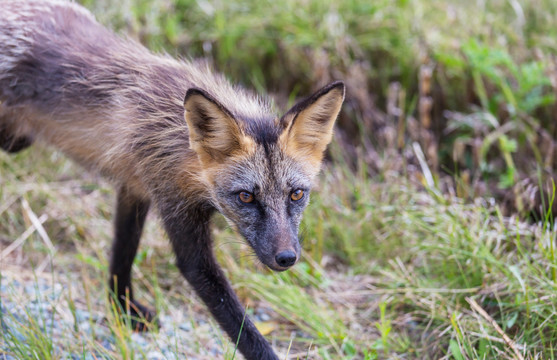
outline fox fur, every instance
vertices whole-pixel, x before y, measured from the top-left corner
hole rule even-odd
[[[166,55],[154,54],[136,42],[119,37],[98,23],[88,11],[75,3],[59,0],[0,0],[0,147],[9,152],[19,151],[38,141],[52,145],[83,166],[110,179],[118,189],[114,240],[110,270],[110,283],[122,305],[131,304],[133,313],[152,321],[154,314],[134,300],[131,284],[131,269],[146,216],[151,206],[158,210],[175,253],[178,267],[222,327],[247,359],[278,359],[271,347],[248,318],[244,322],[244,310],[223,274],[213,255],[209,223],[214,211],[220,211],[246,240],[263,264],[277,271],[285,270],[299,259],[298,227],[325,150],[332,137],[334,123],[344,99],[344,86],[341,82],[331,83],[280,116],[272,101],[230,83],[205,63],[174,59]]]

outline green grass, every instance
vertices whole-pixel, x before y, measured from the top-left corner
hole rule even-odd
[[[274,94],[282,106],[330,79],[344,79],[348,86],[347,100],[330,156],[334,160],[325,167],[302,225],[304,253],[302,262],[288,272],[275,274],[255,264],[246,245],[216,216],[214,229],[217,256],[250,315],[269,315],[257,324],[281,354],[290,359],[515,359],[551,359],[557,357],[555,233],[551,186],[535,217],[525,217],[534,206],[521,197],[554,174],[554,92],[557,8],[553,0],[489,1],[481,6],[474,2],[413,0],[387,1],[243,1],[82,0],[102,21],[155,49],[177,55],[210,57],[218,68],[234,80]],[[144,303],[155,307],[164,322],[189,326],[193,330],[170,337],[156,331],[146,336],[147,348],[139,348],[139,340],[108,301],[107,258],[111,242],[114,191],[105,181],[78,168],[57,152],[38,146],[14,156],[0,153],[0,252],[27,232],[33,216],[39,218],[56,251],[35,230],[0,263],[1,302],[18,304],[17,311],[1,320],[18,325],[0,333],[0,351],[20,359],[61,359],[65,350],[86,359],[89,353],[116,359],[141,359],[172,341],[169,357],[213,359],[207,348],[217,348],[227,360],[240,357],[176,269],[169,245],[155,216],[150,215],[134,270],[136,295]],[[61,331],[47,331],[49,318],[28,313],[29,304],[40,303],[68,325]],[[36,300],[13,281],[40,287],[41,282],[63,285],[54,299],[40,292]],[[431,65],[431,125],[418,108],[428,96],[418,89],[425,84]],[[414,142],[425,152],[426,162],[418,162]],[[79,319],[80,310],[95,315],[84,322]],[[433,184],[423,174],[431,169]],[[512,207],[499,200],[512,197]]]

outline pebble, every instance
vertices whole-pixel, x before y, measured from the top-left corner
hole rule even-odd
[[[178,360],[179,358],[175,353],[174,351],[171,351],[167,349],[163,350],[163,355],[165,360]],[[192,356],[188,357],[188,360],[192,360]]]
[[[103,339],[101,342],[101,346],[107,350],[113,350],[114,348],[113,344],[107,339]]]
[[[78,324],[79,331],[80,330],[85,333],[89,335],[91,335],[92,331],[91,327],[89,322],[85,321]]]
[[[181,330],[188,332],[192,330],[192,326],[190,322],[183,322],[178,325],[178,328]]]
[[[271,320],[271,318],[267,313],[262,310],[258,311],[257,311],[253,318],[257,321],[266,322]]]
[[[76,309],[75,311],[75,315],[76,321],[80,323],[83,322],[88,321],[90,318],[91,320],[91,314],[87,311],[82,310],[80,309]]]
[[[148,360],[161,360],[165,359],[165,357],[161,352],[157,351],[149,351],[146,356]]]
[[[140,347],[145,348],[148,344],[148,343],[141,333],[139,333],[135,332],[131,334],[131,338],[135,345],[139,345]]]

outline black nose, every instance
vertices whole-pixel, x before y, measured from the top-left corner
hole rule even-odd
[[[284,268],[292,266],[296,261],[296,255],[294,251],[290,250],[286,250],[281,252],[275,256],[275,259],[278,265]]]

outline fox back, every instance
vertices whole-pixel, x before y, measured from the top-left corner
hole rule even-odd
[[[166,55],[153,54],[136,42],[119,37],[99,24],[89,12],[77,4],[59,0],[0,0],[0,147],[11,152],[19,151],[37,140],[54,146],[83,166],[109,178],[119,189],[110,284],[121,299],[128,289],[129,297],[121,301],[132,301],[130,272],[146,214],[152,202],[158,209],[176,254],[178,266],[233,341],[240,335],[244,312],[213,257],[208,223],[214,211],[219,211],[246,240],[262,263],[277,271],[286,270],[298,260],[300,255],[298,228],[325,150],[332,137],[334,123],[344,99],[344,85],[340,82],[329,84],[281,115],[271,100],[229,83],[223,76],[213,72],[206,62],[176,60]],[[247,359],[277,359],[272,350],[248,319],[238,343],[240,349]]]

